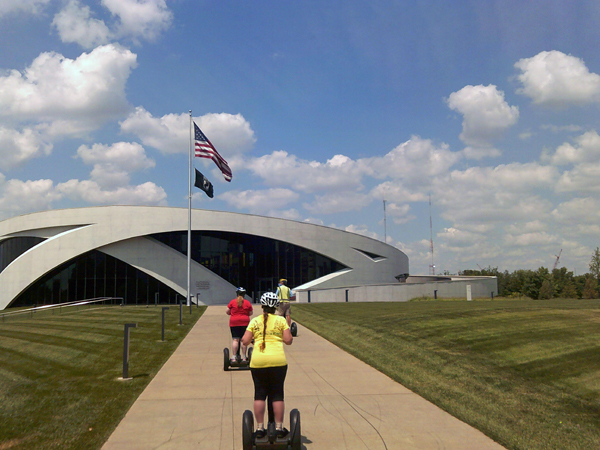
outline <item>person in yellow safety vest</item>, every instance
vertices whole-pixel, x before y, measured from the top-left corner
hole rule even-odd
[[[279,316],[285,317],[289,327],[291,325],[291,311],[290,298],[294,296],[294,292],[290,288],[286,286],[287,280],[282,278],[279,282],[276,294],[280,302],[279,306],[275,314]]]

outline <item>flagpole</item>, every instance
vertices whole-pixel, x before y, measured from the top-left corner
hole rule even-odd
[[[192,194],[192,183],[191,179],[192,171],[192,111],[189,109],[190,129],[189,136],[190,134],[189,157],[188,182],[188,230],[187,253],[187,286],[186,305],[191,307],[191,300],[190,296],[191,290],[191,216]]]

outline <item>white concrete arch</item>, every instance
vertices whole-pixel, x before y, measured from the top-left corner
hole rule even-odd
[[[47,239],[21,255],[7,266],[0,274],[0,309],[4,309],[30,285],[61,264],[92,250],[98,250],[120,259],[168,285],[185,297],[186,283],[187,258],[181,253],[144,236],[152,234],[187,230],[188,210],[184,208],[138,206],[106,206],[48,211],[23,215],[0,222],[0,241],[10,237],[43,237]],[[396,276],[409,273],[408,257],[398,249],[382,242],[360,235],[328,227],[282,219],[237,213],[203,210],[192,210],[192,230],[241,233],[274,239],[293,244],[323,255],[345,265],[348,269],[311,281],[310,286],[325,288],[384,283],[396,283]],[[209,281],[210,289],[200,291],[193,282],[192,295],[200,293],[202,302],[208,304],[224,303],[230,299],[236,287],[199,264],[193,262],[192,275],[193,280]]]

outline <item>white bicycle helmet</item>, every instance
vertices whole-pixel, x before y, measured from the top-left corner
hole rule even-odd
[[[279,299],[275,293],[271,292],[265,292],[261,297],[260,301],[261,305],[268,306],[266,307],[276,308],[278,307],[280,302]]]

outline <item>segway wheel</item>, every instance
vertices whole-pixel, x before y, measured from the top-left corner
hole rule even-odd
[[[224,366],[223,364],[224,371],[228,371],[230,363],[229,350],[228,348],[224,348],[223,352],[224,354]]]
[[[252,450],[253,444],[254,422],[253,413],[247,409],[243,414],[243,421],[242,425],[243,429],[242,437],[243,441],[243,450]]]
[[[301,444],[301,429],[300,414],[297,408],[290,411],[290,443],[292,450],[301,450],[302,445]]]
[[[297,324],[294,322],[293,321],[290,327],[291,333],[294,338],[297,334]]]

